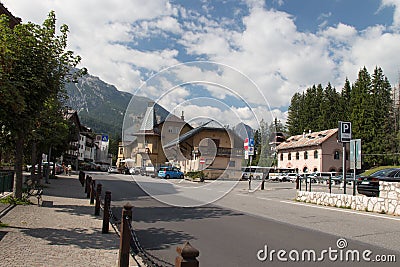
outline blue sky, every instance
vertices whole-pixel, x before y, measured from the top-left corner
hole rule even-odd
[[[70,27],[69,48],[82,56],[81,66],[87,67],[90,73],[115,86],[120,90],[147,96],[179,114],[184,109],[187,118],[207,117],[219,120],[222,125],[244,122],[256,128],[261,118],[270,122],[274,116],[285,121],[290,100],[293,94],[320,82],[325,87],[329,81],[340,92],[347,76],[352,83],[356,80],[359,69],[366,66],[371,74],[376,66],[380,66],[393,85],[397,84],[399,79],[400,63],[397,58],[400,53],[400,0],[270,0],[266,1],[250,0],[201,1],[155,0],[150,1],[132,0],[84,0],[0,0],[15,15],[22,18],[23,22],[41,23],[50,10],[55,10],[59,24],[66,24]],[[213,62],[208,64],[184,64],[196,60]]]

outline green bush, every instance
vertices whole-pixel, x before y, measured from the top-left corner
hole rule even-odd
[[[204,179],[205,176],[203,171],[194,171],[192,172],[188,172],[187,171],[186,176],[193,179],[197,178]]]
[[[7,197],[0,199],[0,203],[7,204],[24,205],[31,205],[32,203],[29,199],[28,197],[24,196],[21,198],[16,198],[12,196],[7,196]]]

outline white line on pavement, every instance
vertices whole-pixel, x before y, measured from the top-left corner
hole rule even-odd
[[[255,197],[258,199],[272,201],[274,201],[274,199],[261,197]]]
[[[398,221],[400,221],[400,218],[383,216],[378,214],[370,213],[362,213],[359,211],[354,211],[331,207],[323,206],[312,205],[303,203],[299,203],[295,202],[287,201],[282,200],[281,203],[303,206],[312,208],[325,209],[340,212],[353,214],[357,215],[373,217],[377,218],[393,220]]]

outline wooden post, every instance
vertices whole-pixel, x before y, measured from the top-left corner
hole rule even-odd
[[[79,180],[82,186],[83,187],[84,187],[85,181],[85,173],[82,171],[80,171],[79,174]]]
[[[101,198],[102,184],[97,184],[96,193],[95,211],[95,214],[96,216],[100,214],[100,206]]]
[[[110,217],[109,213],[111,202],[111,193],[110,191],[106,191],[105,193],[104,208],[103,220],[102,231],[103,234],[109,232],[109,217]]]
[[[181,247],[177,247],[176,251],[180,255],[176,257],[175,263],[175,267],[199,267],[199,261],[196,259],[199,255],[199,251],[195,248],[188,242],[185,242],[185,243],[181,249]]]
[[[88,185],[89,175],[86,175],[85,184],[84,183],[85,193],[87,193]]]
[[[87,179],[86,190],[87,188],[86,192],[87,194],[87,198],[90,198],[91,186],[92,182],[92,178],[90,175]]]
[[[90,204],[94,204],[94,202],[96,191],[95,186],[96,188],[96,181],[93,179],[91,183],[90,192]]]
[[[125,204],[123,208],[121,221],[120,236],[119,262],[119,267],[129,267],[130,247],[131,235],[130,226],[132,219],[132,207],[133,206],[128,203],[126,204]]]

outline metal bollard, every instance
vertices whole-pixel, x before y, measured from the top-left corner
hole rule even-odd
[[[90,175],[87,180],[86,188],[87,198],[90,198],[91,186],[92,182],[92,178]]]
[[[199,261],[196,259],[199,255],[199,251],[195,248],[188,242],[185,242],[185,243],[181,249],[181,247],[177,247],[176,251],[180,255],[176,257],[175,263],[175,267],[199,267]]]
[[[90,204],[94,204],[94,202],[96,191],[95,186],[96,188],[96,181],[93,179],[91,183],[90,190]]]
[[[97,184],[96,193],[95,211],[94,215],[99,215],[100,213],[100,206],[101,198],[102,184]]]
[[[120,236],[119,262],[119,267],[129,267],[130,247],[131,235],[130,226],[132,219],[132,207],[133,206],[128,203],[126,204],[125,204],[123,208],[121,221]]]
[[[106,191],[105,193],[104,208],[103,220],[102,231],[103,234],[109,232],[109,224],[110,214],[109,214],[111,202],[111,193],[110,191]]]

